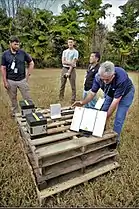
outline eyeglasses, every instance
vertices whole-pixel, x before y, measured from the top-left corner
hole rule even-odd
[[[106,77],[100,76],[101,80],[105,82],[106,83],[110,83],[113,79],[115,76],[116,75],[110,75],[112,76],[108,76]]]

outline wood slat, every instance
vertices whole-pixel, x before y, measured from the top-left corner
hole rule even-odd
[[[58,122],[54,122],[47,125],[47,128],[52,128],[58,126],[71,124],[72,119],[67,120]]]
[[[50,135],[51,134],[55,134],[61,132],[63,132],[69,130],[70,125],[65,125],[67,126],[60,127],[49,129],[47,130],[47,134]]]
[[[80,176],[81,177],[76,177],[67,181],[63,182],[53,186],[50,188],[45,189],[40,192],[41,198],[41,200],[49,196],[51,196],[55,194],[70,188],[74,186],[78,185],[82,183],[92,179],[103,174],[108,172],[119,167],[119,164],[118,163],[114,161],[114,162],[109,163],[103,166],[99,167],[94,170],[90,172]]]
[[[36,149],[36,153],[38,154],[38,158],[41,159],[45,157],[46,157],[58,154],[65,152],[82,147],[82,146],[86,146],[90,144],[96,143],[96,142],[105,140],[109,138],[113,138],[113,137],[117,136],[117,134],[113,132],[113,134],[106,134],[102,137],[104,138],[99,138],[91,136],[92,137],[82,137],[78,139],[74,139],[69,141],[58,143],[60,144],[54,145],[56,144],[52,145],[49,145],[42,148],[40,148]]]
[[[68,132],[57,134],[51,136],[47,136],[42,138],[35,139],[31,141],[31,144],[35,146],[46,144],[51,142],[55,142],[63,139],[69,138],[71,137],[80,135],[80,133],[76,133],[76,132],[71,131],[69,132]]]
[[[57,177],[64,174],[70,173],[70,172],[78,170],[85,167],[89,165],[92,165],[99,162],[109,158],[113,157],[117,155],[117,151],[115,150],[112,152],[111,152],[106,149],[103,149],[99,150],[95,151],[97,152],[92,152],[88,154],[81,156],[83,157],[83,161],[81,157],[77,157],[73,159],[68,160],[52,166],[44,168],[42,172],[42,176],[39,181],[49,180],[49,179]]]
[[[29,135],[26,131],[25,133],[24,127],[19,127],[21,135],[26,145],[29,149],[28,154],[28,158],[29,156],[30,162],[31,164],[34,169],[36,175],[36,179],[37,178],[41,177],[39,176],[42,175],[42,170],[43,169],[39,168],[39,166],[38,162],[39,164],[38,158],[35,152],[36,148],[36,147],[31,145],[31,140]]]
[[[68,160],[82,155],[83,153],[81,149],[79,147],[78,149],[69,151],[64,153],[62,153],[59,155],[47,157],[43,159],[40,161],[39,162],[39,167],[46,167],[52,165]],[[110,139],[108,139],[104,141],[95,143],[96,144],[89,145],[86,149],[84,153],[84,154],[101,149],[105,147],[109,147],[107,146],[114,144],[116,141],[116,139],[114,138]]]
[[[63,116],[59,119],[53,120],[50,118],[47,119],[48,124],[49,123],[55,121],[60,121],[70,119],[72,119],[73,115],[74,114],[68,114],[70,115],[65,115]]]

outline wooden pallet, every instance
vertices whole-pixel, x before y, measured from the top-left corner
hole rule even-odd
[[[37,109],[36,112],[40,112],[44,114],[45,117],[47,117],[47,125],[48,129],[47,132],[47,136],[31,139],[27,131],[26,126],[26,119],[21,117],[21,114],[16,114],[16,120],[18,124],[24,148],[29,164],[32,169],[33,176],[37,191],[39,199],[42,200],[47,197],[72,187],[96,177],[109,171],[119,167],[117,160],[116,162],[117,151],[110,149],[110,146],[116,143],[116,138],[117,134],[112,131],[105,131],[102,138],[90,136],[86,136],[81,133],[70,131],[70,126],[74,111],[75,110],[68,107],[64,107],[66,108],[62,108],[62,118],[55,120],[51,120],[50,115],[50,109],[41,110],[43,109]]]

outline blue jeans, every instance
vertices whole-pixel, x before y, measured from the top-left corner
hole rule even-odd
[[[94,108],[95,105],[97,101],[96,96],[92,99],[94,100],[92,100],[88,103],[83,106],[86,108]],[[90,91],[85,91],[84,89],[83,94],[83,99],[87,98],[86,97],[89,92]]]
[[[133,101],[135,90],[133,86],[132,88],[128,94],[121,99],[118,105],[118,106],[114,122],[114,127],[113,129],[117,134],[118,132],[117,143],[121,142],[120,141],[120,134],[122,130],[122,129],[126,116],[128,110]],[[113,98],[112,98],[107,95],[104,102],[103,106],[101,110],[104,111],[108,111],[109,107],[111,104],[113,100]]]

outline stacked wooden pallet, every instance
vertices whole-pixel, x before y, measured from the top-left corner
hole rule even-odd
[[[50,115],[50,109],[37,109],[36,111],[43,113],[45,117],[47,117],[47,123],[48,128],[47,132],[47,136],[39,137],[31,139],[27,131],[26,126],[26,119],[21,117],[21,113],[16,115],[16,120],[18,123],[21,136],[25,151],[29,161],[29,165],[31,166],[37,189],[40,199],[47,197],[89,180],[107,172],[116,168],[120,166],[116,160],[117,151],[110,148],[111,145],[116,143],[116,138],[117,134],[112,131],[105,131],[102,138],[84,135],[82,133],[70,131],[70,126],[73,116],[74,110],[67,107],[62,108],[62,118],[55,120],[51,120]]]

